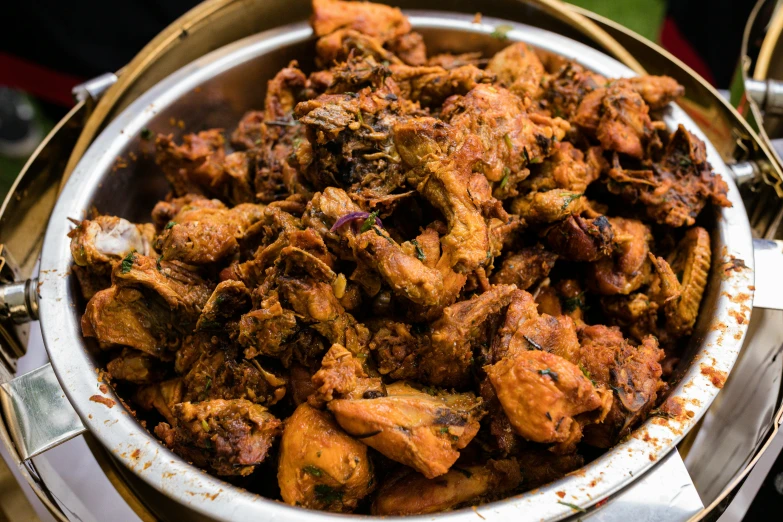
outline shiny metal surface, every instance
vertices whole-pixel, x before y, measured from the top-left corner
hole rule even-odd
[[[754,239],[755,268],[757,280],[764,283],[757,286],[753,301],[754,308],[761,308],[783,310],[783,279],[781,272],[783,268],[783,241],[778,240]]]
[[[714,505],[727,495],[750,469],[752,463],[777,429],[775,421],[783,374],[783,312],[778,310],[756,309],[751,316],[747,337],[740,356],[722,391],[704,417],[695,437],[690,438],[683,458],[692,479],[705,505]]]
[[[36,293],[37,279],[32,279],[0,285],[0,319],[5,320],[9,320],[15,323],[20,324],[38,319],[38,305]]]
[[[98,76],[76,86],[72,89],[72,93],[77,102],[97,102],[106,91],[117,82],[118,78],[116,74],[110,72]]]
[[[336,515],[307,511],[260,498],[195,469],[160,444],[118,405],[111,407],[88,399],[96,393],[95,362],[87,349],[79,331],[80,307],[74,280],[69,276],[68,217],[81,218],[91,206],[131,219],[147,219],[153,203],[167,191],[166,183],[143,153],[120,169],[115,163],[116,158],[145,146],[137,139],[142,128],[177,134],[184,132],[169,123],[181,119],[195,127],[231,127],[246,109],[262,106],[263,91],[253,86],[261,85],[293,57],[307,65],[312,52],[311,30],[304,24],[297,24],[248,38],[203,57],[168,77],[136,100],[108,126],[88,150],[64,188],[48,227],[41,262],[41,318],[44,337],[55,372],[82,421],[110,452],[151,487],[213,520],[234,520],[256,518],[295,521],[335,520]],[[671,419],[652,418],[628,439],[575,474],[535,491],[477,508],[415,519],[475,520],[477,514],[495,520],[523,517],[530,520],[558,520],[574,513],[563,501],[586,508],[622,489],[664,457],[703,414],[719,390],[705,373],[729,373],[737,356],[749,319],[753,280],[753,256],[748,222],[736,187],[717,150],[708,143],[708,159],[730,184],[729,198],[735,206],[716,216],[712,238],[716,254],[705,301],[695,334],[676,373],[678,381],[671,394],[682,407],[683,414]],[[478,50],[491,53],[506,45],[490,36],[496,25],[507,22],[485,18],[482,24],[472,24],[473,16],[411,13],[411,24],[423,34],[431,52]],[[632,71],[614,60],[586,46],[537,28],[510,23],[509,41],[524,40],[539,48],[563,54],[608,77],[629,76]],[[672,105],[664,119],[671,129],[681,122],[705,139],[681,109]],[[118,401],[110,388],[103,396]]]
[[[703,504],[678,451],[674,450],[669,453],[653,470],[631,485],[617,498],[608,500],[605,508],[583,514],[578,519],[585,522],[627,522],[631,520],[638,522],[684,522],[703,509]]]
[[[748,79],[745,83],[746,91],[766,114],[783,115],[783,82],[776,80],[762,80]]]
[[[86,431],[84,426],[68,401],[58,381],[50,364],[48,364],[31,372],[0,384],[0,398],[7,416],[6,420],[13,440],[22,460],[27,460]]]

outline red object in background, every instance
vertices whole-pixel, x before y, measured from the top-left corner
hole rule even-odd
[[[664,48],[673,54],[714,86],[716,85],[714,77],[708,66],[682,34],[675,21],[669,17],[665,18],[660,33],[659,40]]]
[[[81,78],[49,69],[28,61],[0,52],[0,85],[20,90],[43,100],[65,107],[70,107],[74,105],[74,101],[71,91],[73,87],[83,82]]]

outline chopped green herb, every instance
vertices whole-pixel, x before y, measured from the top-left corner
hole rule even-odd
[[[210,430],[210,429],[209,425],[205,419],[202,419],[201,421],[201,425],[202,429],[206,432],[209,432]]]
[[[324,474],[323,473],[321,469],[315,466],[309,465],[302,467],[302,471],[311,475],[315,477],[320,477]]]
[[[135,256],[135,250],[131,250],[122,261],[121,266],[121,272],[124,274],[129,272],[132,268]]]
[[[449,432],[449,431],[448,427],[442,427],[439,429],[440,433],[445,434]]]
[[[584,512],[586,511],[582,508],[574,504],[562,501],[557,501],[557,503],[564,505],[578,512]]]
[[[362,224],[360,228],[360,232],[365,232],[371,229],[375,223],[377,217],[379,213],[378,211],[371,212]]]
[[[177,223],[174,221],[169,221],[164,228],[164,230],[168,230],[175,226]]]
[[[692,160],[691,162],[690,158],[681,158],[679,162],[680,165],[685,167],[693,165],[692,164]]]
[[[568,298],[563,300],[563,307],[566,312],[573,312],[574,310],[583,308],[584,304],[582,299],[584,294],[585,293],[581,292],[576,297]]]
[[[526,163],[530,163],[530,157],[527,149],[526,146],[523,146],[522,151],[523,159],[524,159]]]
[[[486,256],[487,259],[491,259],[492,257],[491,251],[487,251]]]
[[[357,118],[358,116],[358,121],[362,124],[364,124],[363,116],[361,110],[359,110],[358,113]]]
[[[145,128],[141,130],[140,136],[142,140],[149,140],[153,138],[154,137],[154,133],[149,129]]]
[[[162,271],[161,261],[163,260],[163,255],[161,255],[157,258],[156,263],[156,267],[158,271]]]
[[[660,409],[651,410],[648,416],[649,417],[657,417],[670,418],[675,418],[675,415],[667,411]]]
[[[417,258],[421,261],[423,261],[426,259],[426,255],[423,250],[418,243],[416,239],[411,240],[411,242],[414,245],[415,249],[415,254]]]
[[[533,164],[538,164],[543,162],[543,159],[539,157],[534,157],[536,158],[533,158],[529,161]]]
[[[513,30],[513,26],[506,24],[503,24],[496,26],[491,34],[491,36],[500,40],[505,40],[509,37],[507,35],[509,31]]]
[[[205,447],[210,450],[213,449],[212,443],[211,439],[206,439],[205,442]]]
[[[548,375],[554,382],[558,382],[558,377],[557,373],[548,368],[546,369],[538,370],[538,373],[543,376]]]
[[[579,363],[579,367],[582,372],[584,376],[592,381],[591,375],[589,371],[584,367],[582,363]]]
[[[503,177],[500,183],[500,189],[505,188],[509,180],[510,175],[511,171],[508,167],[504,167],[503,170]]]
[[[207,380],[204,391],[205,394],[208,393],[212,385],[212,378],[209,376],[207,376],[206,379]]]
[[[343,497],[343,493],[327,485],[321,484],[317,484],[314,489],[316,498],[319,501],[329,504],[336,502],[341,502]]]
[[[561,211],[565,211],[572,202],[582,197],[583,193],[571,193],[573,194],[565,193],[560,194],[564,197],[564,201],[561,208]]]
[[[534,349],[541,350],[543,350],[541,346],[526,335],[523,335],[523,337],[530,345],[534,347]]]
[[[504,140],[506,145],[510,151],[514,151],[513,143],[508,133],[505,133],[503,137]]]

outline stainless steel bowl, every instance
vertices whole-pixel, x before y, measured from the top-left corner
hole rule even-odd
[[[122,112],[93,143],[68,181],[53,212],[44,241],[40,279],[40,316],[44,339],[57,377],[84,424],[111,453],[147,484],[176,501],[214,520],[246,520],[323,521],[345,516],[294,508],[247,492],[196,469],[165,448],[124,409],[110,389],[106,395],[119,403],[112,409],[89,398],[99,392],[95,360],[79,329],[82,308],[75,278],[70,275],[71,259],[67,234],[71,226],[67,218],[83,218],[91,207],[134,220],[147,220],[153,204],[167,192],[167,185],[149,156],[137,153],[149,145],[139,139],[142,129],[179,134],[186,132],[171,122],[185,121],[187,132],[215,126],[230,129],[247,109],[262,107],[264,92],[261,86],[292,59],[298,59],[305,69],[312,62],[313,35],[306,24],[294,24],[247,38],[208,54],[161,81]],[[751,235],[745,211],[729,171],[713,147],[707,143],[708,159],[729,184],[729,198],[734,206],[714,216],[712,231],[714,263],[697,327],[676,374],[677,380],[668,400],[679,403],[683,412],[672,419],[652,418],[621,443],[584,468],[552,484],[512,498],[471,509],[417,518],[476,521],[476,511],[485,519],[559,520],[575,513],[568,503],[585,508],[622,489],[665,456],[706,411],[739,353],[751,311],[754,279]],[[408,11],[413,27],[422,33],[431,52],[479,50],[491,54],[512,41],[524,41],[538,48],[564,55],[607,77],[633,76],[628,68],[593,49],[550,32],[515,23],[485,18],[482,23],[473,23],[470,16]],[[666,110],[665,122],[672,130],[680,122],[706,141],[696,125],[674,104]],[[499,24],[512,26],[504,42],[490,36]]]

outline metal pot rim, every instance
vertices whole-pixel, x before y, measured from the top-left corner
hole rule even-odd
[[[239,489],[196,468],[168,450],[125,411],[111,389],[104,395],[119,403],[115,409],[89,399],[100,392],[95,365],[87,353],[77,315],[65,307],[75,306],[69,282],[71,259],[68,240],[69,218],[84,217],[95,189],[109,173],[118,154],[155,113],[186,94],[208,78],[275,49],[312,38],[312,30],[303,22],[251,36],[212,52],[173,73],[137,99],[102,132],[82,158],[62,192],[47,229],[41,258],[40,311],[43,336],[54,370],[69,399],[85,425],[115,457],[147,483],[169,497],[205,515],[220,520],[237,520],[259,515],[289,521],[331,520],[340,515],[295,508]],[[710,306],[703,305],[697,330],[703,333],[697,354],[669,396],[682,406],[683,414],[671,419],[651,418],[628,438],[591,463],[556,482],[521,495],[475,508],[411,519],[439,518],[475,520],[476,513],[499,520],[514,515],[533,520],[559,520],[575,513],[567,504],[588,507],[616,492],[653,466],[696,424],[720,390],[712,381],[716,375],[725,378],[737,358],[747,328],[753,292],[753,255],[750,228],[738,190],[724,161],[682,109],[672,104],[663,118],[671,129],[681,122],[707,143],[708,159],[729,185],[729,199],[735,206],[721,211],[712,234],[715,251],[711,281],[715,296]],[[500,24],[514,28],[505,33],[508,41],[525,41],[536,47],[563,55],[609,77],[632,76],[633,72],[619,62],[587,46],[545,30],[503,20],[484,18],[481,23],[473,23],[472,17],[460,14],[408,11],[413,28],[447,29],[490,34]]]

